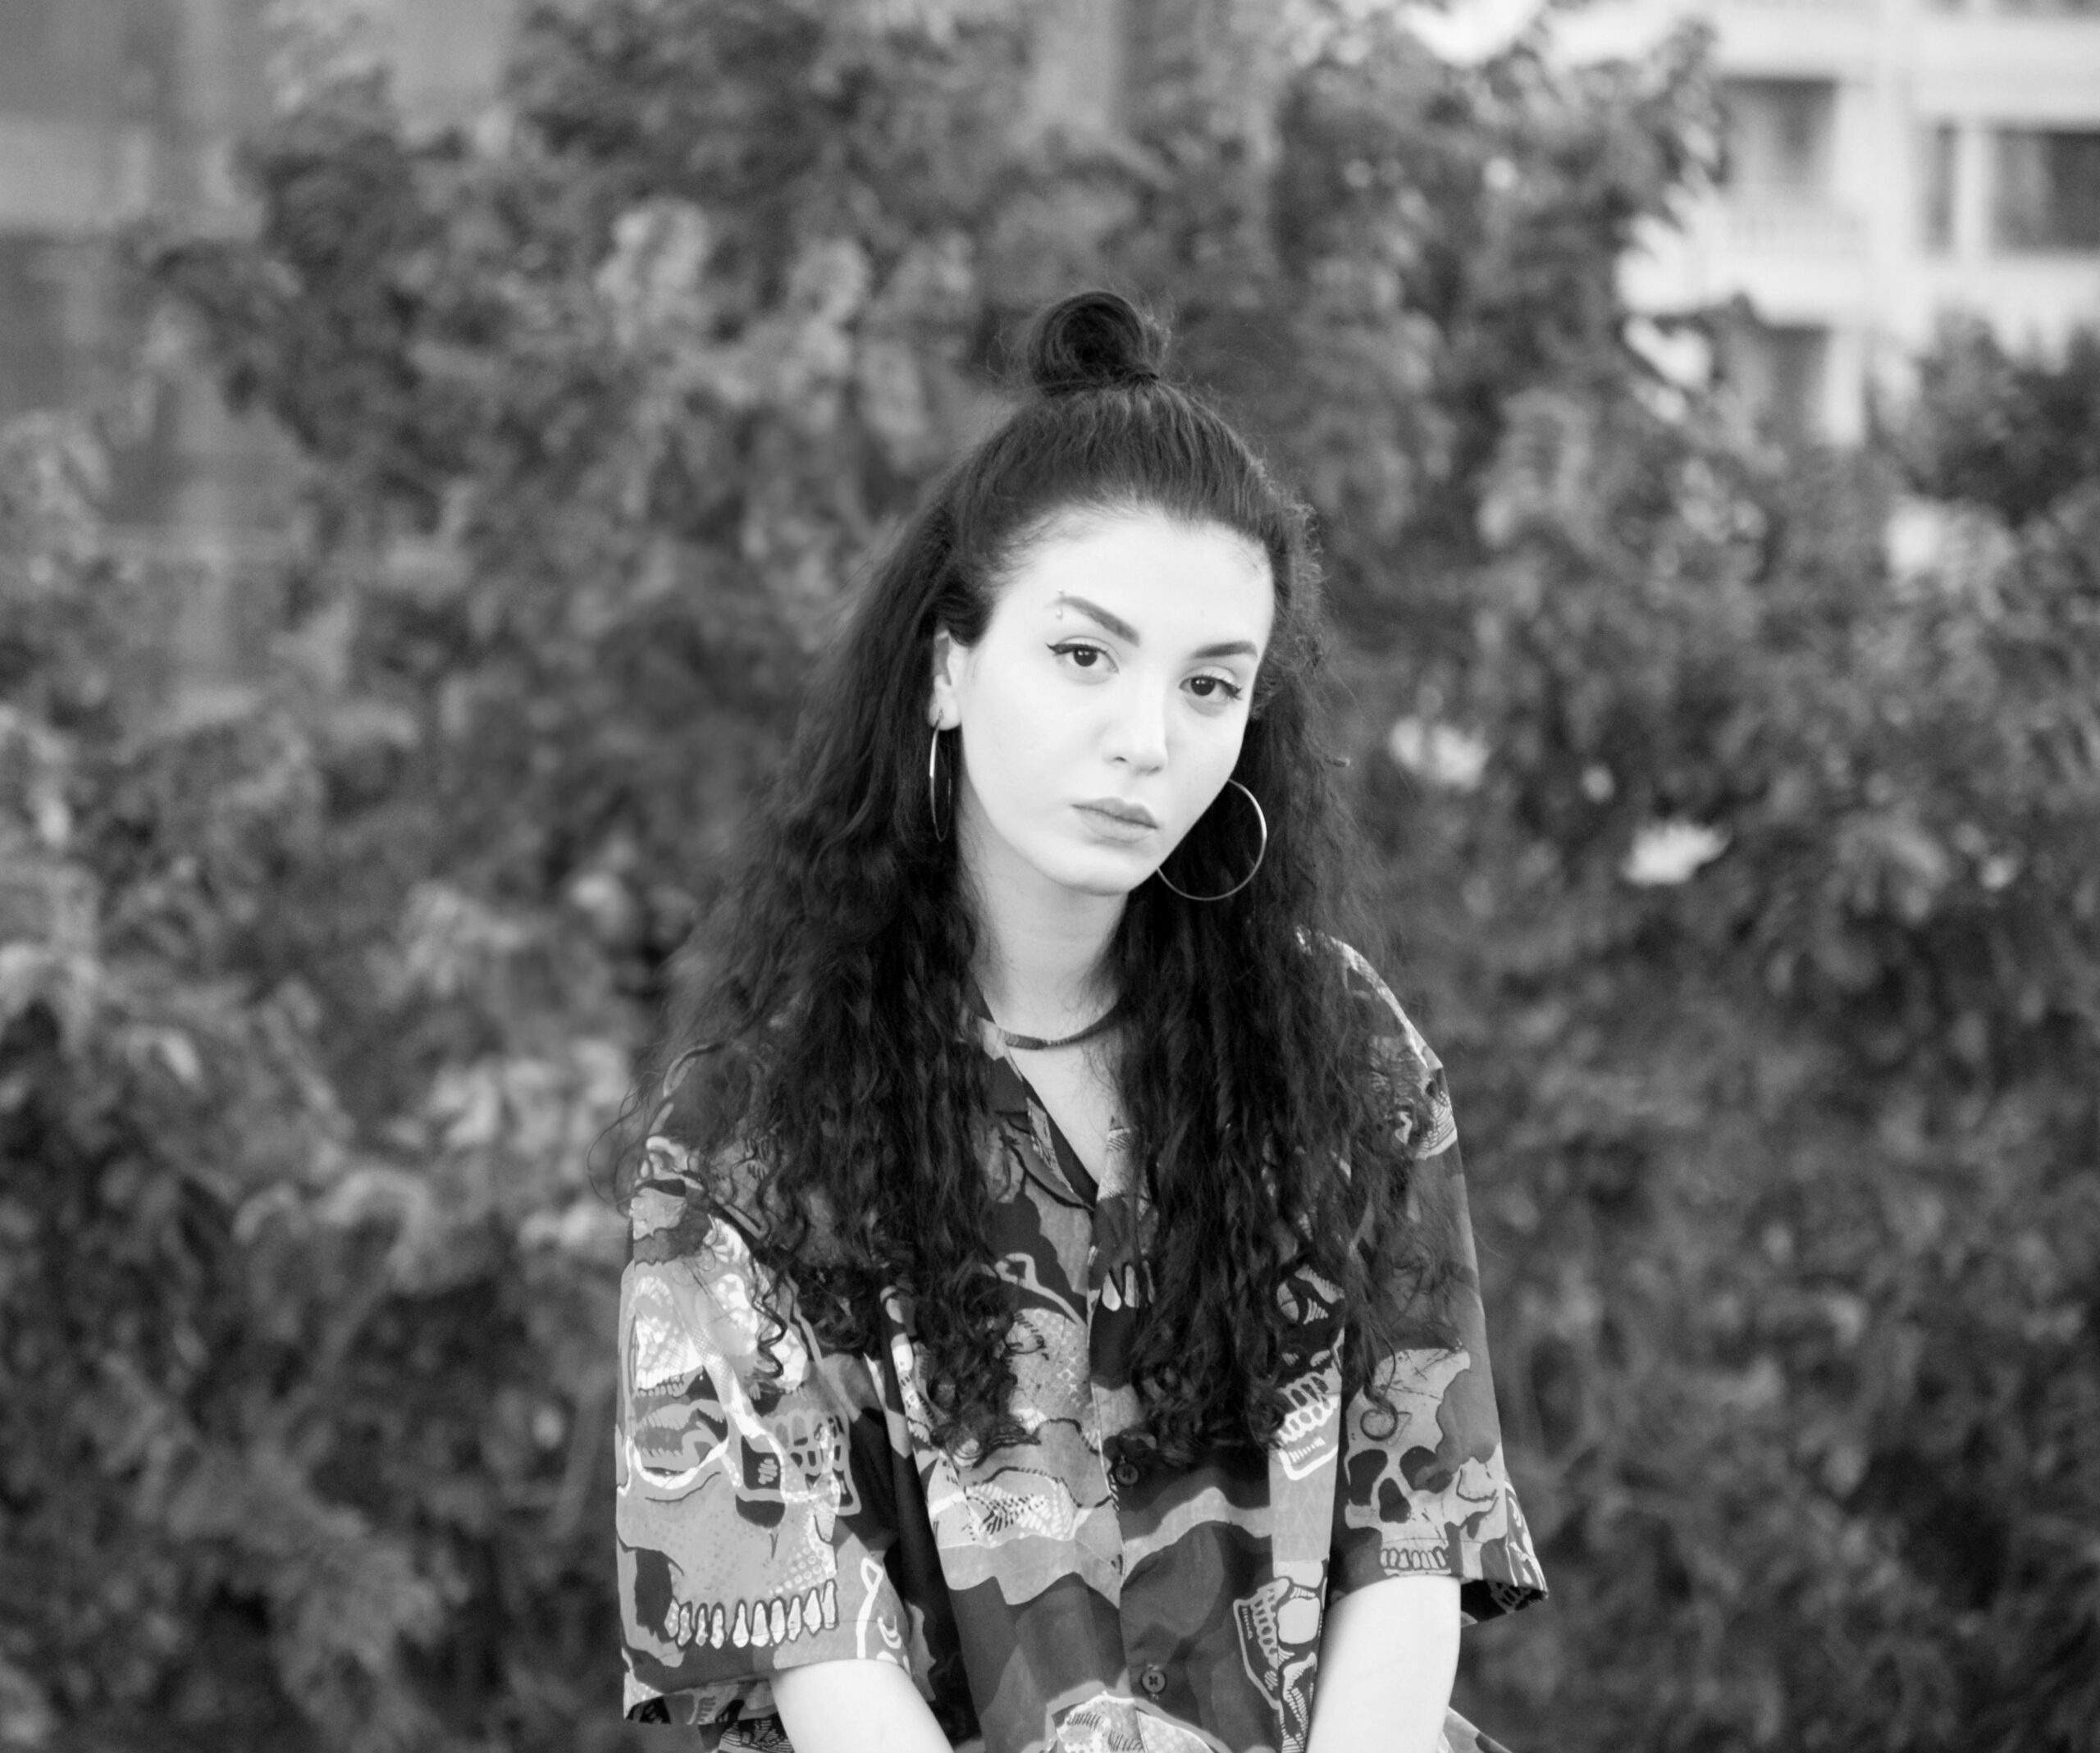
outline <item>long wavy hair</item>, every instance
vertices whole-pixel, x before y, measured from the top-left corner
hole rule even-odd
[[[928,708],[936,629],[970,646],[983,636],[1016,561],[1073,514],[1144,508],[1238,532],[1268,557],[1276,610],[1234,776],[1261,801],[1270,832],[1254,880],[1226,901],[1189,902],[1151,879],[1131,892],[1105,955],[1126,1019],[1119,1084],[1153,1212],[1149,1297],[1133,1340],[1132,1376],[1152,1437],[1166,1455],[1272,1444],[1289,1409],[1284,1387],[1307,1363],[1287,1282],[1309,1270],[1342,1294],[1344,1377],[1353,1390],[1403,1323],[1440,1331],[1428,1283],[1442,1252],[1410,1212],[1402,1101],[1372,1037],[1381,1025],[1331,940],[1362,942],[1345,906],[1353,842],[1322,682],[1328,617],[1307,512],[1208,400],[1161,375],[1164,331],[1120,296],[1087,292],[1049,307],[1031,329],[1025,403],[935,482],[864,587],[810,692],[786,762],[760,801],[742,868],[678,961],[669,1027],[642,1073],[646,1096],[675,1067],[676,1094],[659,1123],[712,1172],[692,1221],[731,1213],[826,1344],[877,1350],[882,1295],[894,1290],[909,1310],[938,1443],[995,1446],[1013,1440],[1012,1297],[988,1247],[988,1061],[967,1021],[979,934],[952,836],[936,837],[933,807],[952,822],[953,796],[929,797]],[[1198,896],[1227,889],[1247,869],[1230,787],[1171,856],[1176,884]],[[967,758],[954,731],[941,733],[943,793]]]

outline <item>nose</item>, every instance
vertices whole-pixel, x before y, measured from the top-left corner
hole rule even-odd
[[[1157,688],[1141,682],[1121,690],[1107,729],[1105,750],[1111,760],[1140,772],[1153,772],[1165,765],[1167,758],[1167,703]]]

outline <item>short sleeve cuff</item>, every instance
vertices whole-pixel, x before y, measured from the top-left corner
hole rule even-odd
[[[1547,1591],[1543,1573],[1531,1552],[1527,1536],[1514,1545],[1506,1536],[1485,1541],[1455,1537],[1433,1542],[1364,1540],[1337,1555],[1330,1582],[1330,1596],[1334,1599],[1390,1577],[1414,1575],[1451,1576],[1461,1583],[1461,1612],[1468,1623],[1477,1623],[1519,1610],[1545,1597]]]
[[[624,1680],[623,1715],[630,1721],[692,1728],[699,1731],[701,1753],[742,1753],[742,1750],[786,1746],[772,1687],[773,1674],[819,1661],[855,1658],[854,1650],[812,1646],[783,1653],[761,1670],[754,1669],[667,1691],[653,1688],[629,1669]],[[866,1659],[888,1661],[911,1671],[904,1655],[880,1650]]]

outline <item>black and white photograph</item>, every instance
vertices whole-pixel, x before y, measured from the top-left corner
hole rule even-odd
[[[0,1753],[2100,1753],[2100,0],[0,0]]]

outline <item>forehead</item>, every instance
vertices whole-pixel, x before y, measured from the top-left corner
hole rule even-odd
[[[1264,646],[1273,620],[1275,601],[1271,565],[1265,551],[1244,535],[1217,523],[1189,522],[1148,509],[1066,514],[1025,547],[1004,583],[996,614],[1054,613],[1066,594],[1086,599],[1130,623],[1144,642],[1201,644],[1240,637]]]

